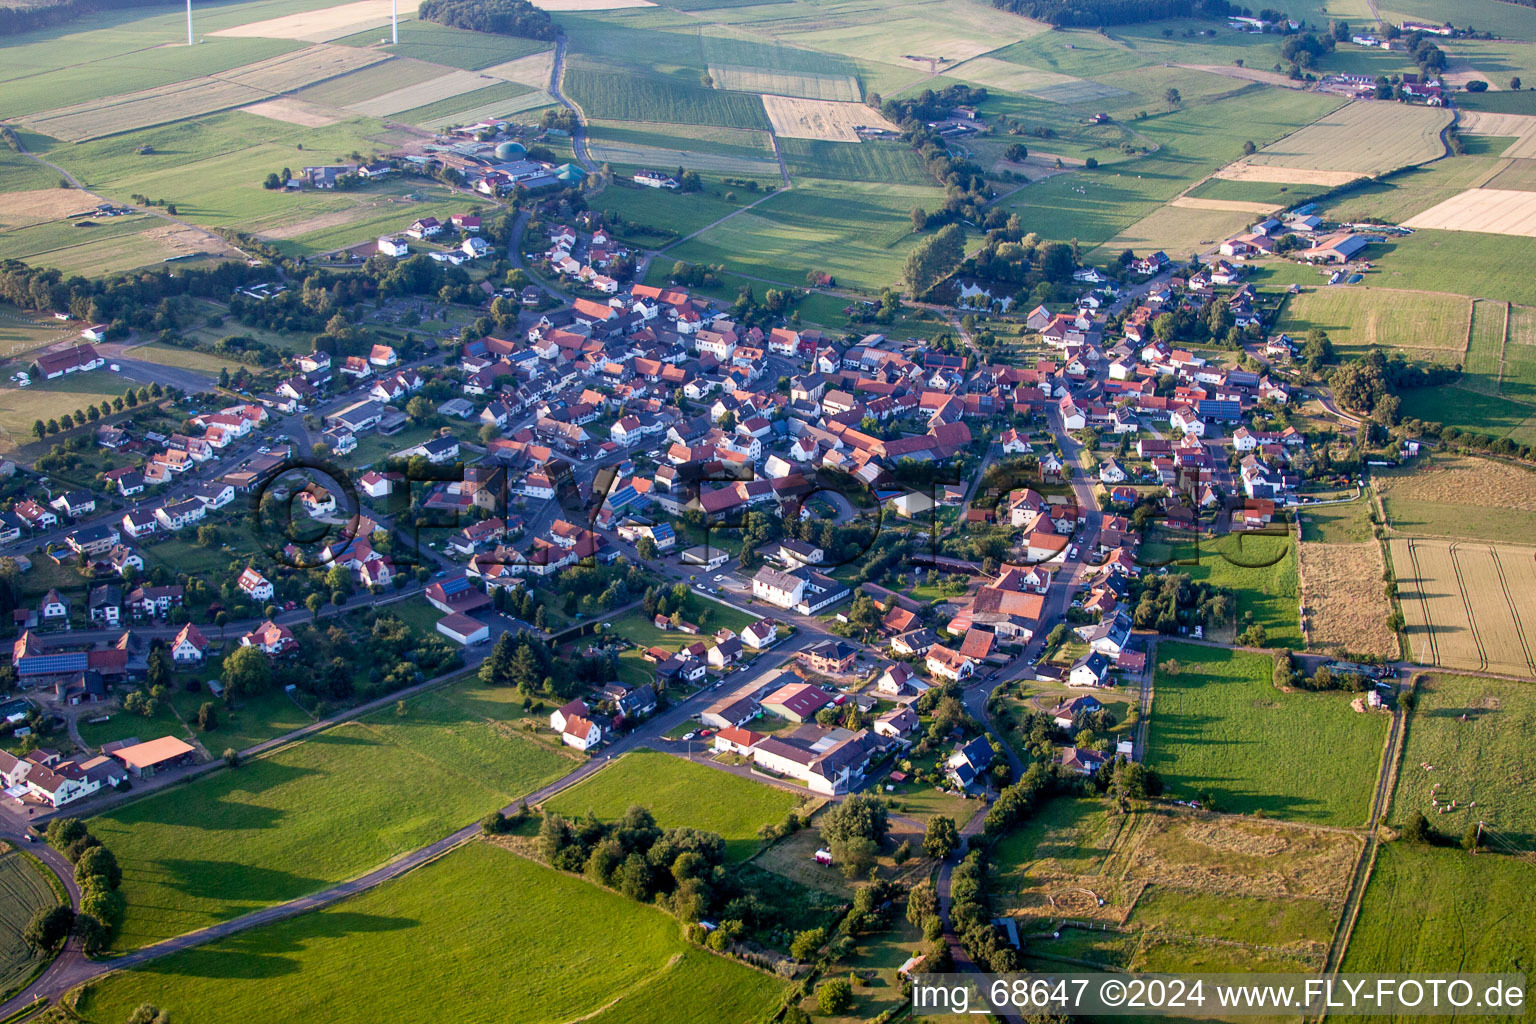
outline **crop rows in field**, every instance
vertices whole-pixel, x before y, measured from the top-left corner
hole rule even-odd
[[[1435,159],[1446,152],[1439,133],[1451,122],[1452,112],[1439,108],[1357,101],[1344,106],[1247,158],[1250,165],[1316,169],[1330,171],[1375,174]]]
[[[1536,628],[1536,552],[1528,549],[1453,541],[1410,538],[1391,541],[1394,565],[1408,632],[1417,659],[1428,664],[1521,676],[1536,674],[1536,652],[1532,648],[1529,629]]]
[[[21,938],[23,931],[34,910],[54,906],[58,901],[53,889],[37,869],[15,850],[0,854],[0,990],[7,990],[25,981],[34,968],[38,958]]]
[[[758,96],[687,85],[665,79],[619,71],[588,63],[576,64],[574,60],[564,75],[564,89],[587,117],[616,120],[673,123],[761,129],[769,127],[762,100]]]
[[[791,175],[828,179],[924,185],[931,182],[918,155],[910,147],[900,143],[873,141],[853,143],[792,138],[782,138],[777,141],[780,152]]]
[[[351,105],[349,109],[366,116],[383,117],[404,111],[427,107],[493,86],[500,86],[504,91],[514,85],[474,71],[452,70],[427,81],[408,85]],[[517,86],[514,91],[525,91],[527,87]],[[465,102],[463,106],[473,105]]]
[[[1500,301],[1479,299],[1474,302],[1470,333],[1464,372],[1463,386],[1489,394],[1498,394],[1507,326],[1510,310],[1509,304]]]
[[[851,75],[832,75],[809,72],[774,71],[751,67],[741,67],[722,65],[709,65],[709,74],[716,89],[748,93],[781,95],[823,100],[858,102],[863,98],[857,78]]]

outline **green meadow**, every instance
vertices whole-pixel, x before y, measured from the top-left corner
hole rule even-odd
[[[1273,686],[1271,657],[1205,646],[1164,641],[1160,644],[1146,760],[1162,774],[1171,796],[1189,800],[1204,790],[1214,795],[1218,810],[1234,813],[1262,813],[1291,820],[1353,827],[1363,825],[1367,819],[1387,728],[1387,716],[1352,712],[1349,693],[1282,693]],[[1176,675],[1167,671],[1170,660],[1179,663]]]
[[[603,1024],[683,1024],[754,1019],[777,1000],[782,983],[769,975],[684,943],[676,920],[655,909],[529,861],[486,842],[476,841],[365,894],[321,910],[188,951],[89,984],[75,1009],[90,1024],[121,1024],[140,1003],[151,1002],[181,1021],[237,1020],[254,1024],[307,1020],[344,1024],[417,1019],[429,1003],[431,1016],[472,1024],[503,1021],[515,1006],[518,1020],[546,1024],[583,1019]]]
[[[437,839],[572,769],[574,761],[541,742],[515,734],[513,724],[522,714],[465,683],[407,700],[404,715],[393,709],[334,728],[193,783],[130,803],[92,821],[91,829],[113,848],[124,868],[128,911],[116,945],[122,949],[136,948],[265,906],[289,900],[358,874]]]
[[[640,751],[627,754],[544,804],[545,810],[574,818],[584,817],[590,811],[602,820],[617,820],[633,804],[648,806],[660,827],[690,826],[717,833],[725,838],[728,858],[734,861],[745,860],[759,849],[758,829],[765,824],[778,824],[801,800],[792,792],[660,752]]]

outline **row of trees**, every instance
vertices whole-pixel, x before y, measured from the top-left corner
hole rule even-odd
[[[78,819],[65,817],[50,820],[45,833],[46,841],[73,863],[75,880],[81,891],[80,910],[78,914],[67,904],[36,912],[27,927],[23,937],[32,948],[42,951],[57,948],[72,930],[79,938],[86,954],[95,954],[108,946],[115,930],[121,923],[126,904],[120,889],[122,872],[112,852]]]

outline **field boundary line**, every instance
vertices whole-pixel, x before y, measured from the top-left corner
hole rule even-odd
[[[1489,553],[1494,563],[1500,586],[1512,616],[1517,626],[1517,636],[1528,667],[1536,671],[1536,655],[1527,639],[1524,623],[1520,614],[1519,605],[1514,599],[1509,587],[1498,549],[1489,544]]]
[[[1495,395],[1502,395],[1502,384],[1505,368],[1507,348],[1509,343],[1509,331],[1512,307],[1511,303],[1505,301],[1504,306],[1505,315],[1504,320],[1504,327],[1499,356],[1499,370],[1496,385]]]
[[[1432,663],[1439,665],[1442,661],[1435,634],[1434,623],[1428,602],[1424,598],[1422,591],[1424,578],[1413,543],[1413,538],[1405,538],[1405,547],[1414,576],[1414,582],[1417,588],[1415,597],[1425,624],[1426,644]]]
[[[1458,595],[1466,613],[1468,625],[1478,652],[1480,661],[1479,668],[1484,671],[1490,670],[1487,652],[1478,629],[1476,617],[1467,596],[1467,589],[1457,554],[1461,542],[1453,542],[1448,549],[1448,554],[1457,583]]]

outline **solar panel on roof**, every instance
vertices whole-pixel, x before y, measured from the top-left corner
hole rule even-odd
[[[462,576],[455,579],[444,581],[442,585],[443,593],[447,595],[457,594],[469,588],[470,584],[467,578]]]
[[[17,666],[19,675],[50,674],[84,670],[88,665],[88,652],[68,652],[23,658]]]

